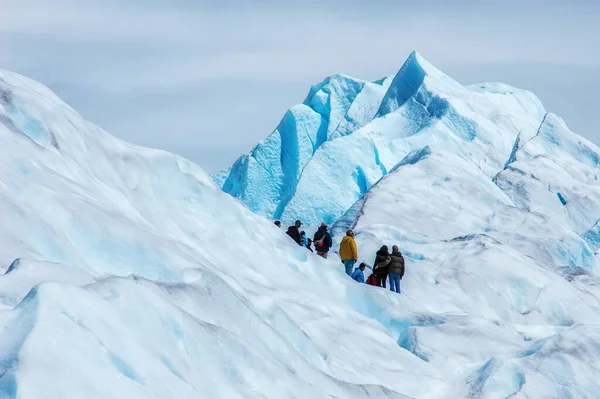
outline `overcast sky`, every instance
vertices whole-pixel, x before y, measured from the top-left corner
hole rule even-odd
[[[310,87],[332,73],[340,73],[371,80],[395,73],[414,48],[433,64],[463,84],[498,81],[535,91],[549,110],[563,117],[571,129],[600,145],[600,131],[596,122],[600,107],[600,1],[563,1],[561,6],[537,0],[523,1],[347,1],[143,0],[0,0],[0,66],[43,82],[80,113],[109,132],[128,141],[177,153],[195,162],[211,172],[227,166],[273,130],[288,107],[302,102]]]

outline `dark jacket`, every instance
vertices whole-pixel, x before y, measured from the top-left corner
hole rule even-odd
[[[313,238],[313,245],[315,248],[317,252],[328,252],[332,246],[332,239],[330,234],[327,230],[327,227],[319,227],[318,231],[315,234]],[[325,237],[323,241],[323,247],[318,247],[317,245],[317,241],[321,239],[325,234]]]
[[[383,276],[387,276],[389,272],[389,264],[391,260],[389,253],[385,253],[380,250],[376,254],[374,265],[374,274],[379,277]]]
[[[399,252],[392,252],[391,256],[391,260],[389,264],[389,274],[398,274],[402,277],[404,276],[405,270],[405,262],[403,257],[401,253]]]
[[[299,245],[301,245],[302,241],[300,233],[297,227],[293,226],[289,226],[286,234],[287,234]]]

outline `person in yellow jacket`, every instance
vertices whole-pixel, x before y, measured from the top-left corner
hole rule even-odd
[[[352,275],[354,265],[358,259],[358,252],[355,240],[354,239],[354,234],[352,230],[348,230],[345,237],[341,241],[339,249],[339,254],[343,263],[345,267],[346,274],[350,276]]]

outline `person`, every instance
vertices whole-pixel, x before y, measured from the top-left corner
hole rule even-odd
[[[401,293],[400,286],[400,282],[404,274],[405,270],[405,262],[403,257],[397,245],[393,245],[392,250],[391,259],[389,265],[389,270],[390,290],[395,292],[399,294]]]
[[[273,223],[278,227],[281,228],[281,221],[277,220]]]
[[[312,245],[312,241],[309,237],[307,240],[308,240],[308,243],[306,247],[310,252],[313,252],[313,250],[311,246]]]
[[[351,276],[352,279],[359,283],[365,283],[364,272],[366,266],[363,262],[354,271]]]
[[[302,225],[302,223],[300,220],[296,220],[294,225],[293,226],[289,226],[286,234],[288,234],[298,245],[302,245],[302,242],[300,233],[299,229]]]
[[[318,230],[314,235],[313,240],[317,254],[323,258],[327,259],[329,250],[333,244],[331,236],[327,229],[328,229],[327,223],[322,222]]]
[[[305,231],[301,231],[300,233],[301,239],[301,246],[306,247],[308,244],[308,239],[306,235]]]
[[[374,265],[374,273],[377,278],[377,286],[381,287],[386,288],[386,282],[388,274],[389,268],[389,264],[391,260],[388,247],[384,244],[376,254]]]
[[[354,265],[358,259],[358,252],[355,240],[354,239],[354,234],[352,230],[347,230],[346,235],[342,240],[340,244],[339,253],[342,263],[344,264],[346,273],[350,276],[352,275],[352,270]]]

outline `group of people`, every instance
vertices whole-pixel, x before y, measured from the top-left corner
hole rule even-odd
[[[391,254],[386,244],[376,252],[376,256],[373,265],[373,271],[366,281],[367,284],[386,288],[386,282],[389,278],[390,286],[390,290],[400,294],[401,292],[400,284],[405,272],[405,260],[397,245],[393,245]],[[360,283],[365,283],[364,272],[366,265],[363,261],[353,272],[351,271],[358,258],[358,253],[354,239],[354,234],[352,230],[348,230],[340,245],[340,249],[339,253],[345,266],[346,272],[356,281]]]
[[[358,262],[358,250],[354,237],[354,233],[351,229],[346,231],[346,235],[341,241],[339,249],[339,255],[344,266],[346,274],[359,283],[365,283],[376,286],[386,288],[386,282],[389,278],[390,286],[390,290],[401,294],[400,284],[405,272],[405,261],[397,245],[392,245],[392,251],[390,254],[388,246],[384,245],[377,251],[371,274],[365,282],[364,271],[367,266],[364,262],[354,269],[354,265]],[[294,225],[288,227],[287,234],[299,245],[305,247],[313,253],[312,245],[314,244],[317,255],[327,259],[329,251],[333,245],[332,238],[328,230],[328,226],[325,222],[321,223],[320,227],[314,235],[313,240],[307,237],[305,232],[300,230],[302,223],[300,220],[296,220]],[[275,225],[281,227],[281,221],[275,221]]]
[[[393,245],[391,254],[385,244],[376,252],[376,256],[373,268],[373,276],[375,280],[375,285],[386,288],[386,281],[389,277],[390,286],[390,290],[400,293],[400,284],[405,272],[405,261],[397,245]]]
[[[308,238],[305,232],[300,230],[302,223],[300,220],[296,220],[294,225],[288,227],[286,234],[292,238],[297,244],[308,249],[310,252],[316,252],[320,256],[327,259],[329,251],[333,244],[331,235],[328,231],[328,227],[326,223],[322,223],[312,239]],[[281,223],[278,219],[274,224],[281,228]],[[311,248],[314,244],[315,249]]]

